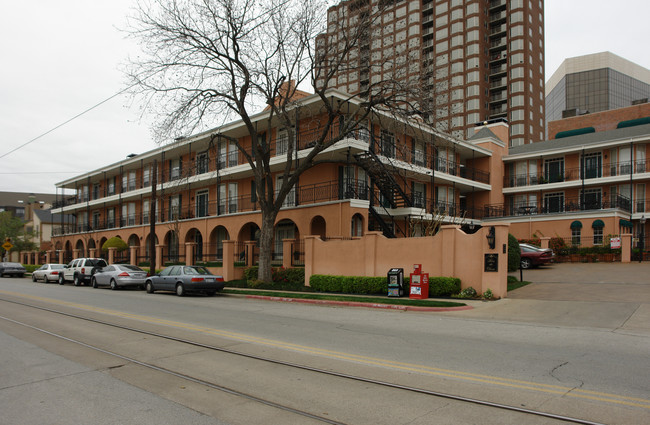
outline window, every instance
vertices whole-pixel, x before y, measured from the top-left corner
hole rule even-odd
[[[145,224],[149,224],[150,222],[150,200],[146,199],[144,199],[142,205],[142,223]]]
[[[196,162],[196,166],[197,174],[201,174],[209,172],[208,171],[208,153],[206,152],[202,152],[198,154],[197,153]]]
[[[115,177],[113,177],[108,179],[107,188],[108,186],[108,196],[114,195],[115,193]]]
[[[196,202],[195,206],[196,212],[195,211],[196,217],[204,217],[208,216],[208,190],[204,190],[196,192]]]
[[[602,245],[603,243],[603,228],[601,227],[594,227],[593,230],[593,245]]]
[[[395,158],[395,139],[394,134],[386,130],[381,130],[380,147],[380,153],[385,156],[391,158]]]
[[[143,170],[143,187],[147,187],[151,185],[151,171],[152,171],[151,167],[145,167]]]
[[[572,245],[580,246],[581,242],[581,228],[572,228],[571,231],[571,241]]]
[[[547,182],[551,183],[556,182],[560,182],[564,181],[564,158],[556,158],[552,159],[546,159],[544,163],[544,176]]]
[[[107,228],[114,228],[115,226],[115,209],[113,208],[109,208],[107,211]]]
[[[564,192],[559,192],[557,193],[548,193],[544,194],[544,213],[556,213],[564,211]]]
[[[597,178],[602,177],[602,156],[600,151],[596,153],[587,154],[581,157],[581,167],[580,172],[582,178],[583,175],[585,179]]]
[[[180,219],[181,196],[180,194],[178,195],[170,196],[169,200],[169,204],[168,219],[170,221]]]
[[[602,196],[600,187],[595,189],[588,189],[583,191],[581,190],[581,194],[582,200],[581,200],[583,207],[582,209],[587,210],[593,210],[602,208]]]
[[[426,208],[426,187],[424,183],[413,183],[412,196],[413,194],[413,206],[417,208]]]
[[[178,159],[169,161],[170,169],[169,168],[170,176],[170,180],[175,180],[180,178],[181,172],[181,160],[180,158]]]

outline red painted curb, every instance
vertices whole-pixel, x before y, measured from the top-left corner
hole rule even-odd
[[[371,303],[344,301],[318,300],[312,299],[302,299],[283,297],[279,297],[252,295],[245,295],[246,298],[258,299],[281,302],[292,302],[312,304],[333,305],[356,307],[376,308],[406,311],[430,311],[434,312],[447,311],[455,311],[470,310],[474,308],[470,306],[448,307],[430,307],[414,306]]]

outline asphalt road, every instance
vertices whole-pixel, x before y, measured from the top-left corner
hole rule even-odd
[[[171,332],[212,338],[256,352],[265,352],[339,370],[360,371],[370,375],[504,403],[540,408],[606,423],[644,423],[650,418],[650,366],[648,360],[650,349],[650,326],[639,319],[646,305],[638,300],[606,302],[571,300],[558,301],[530,298],[475,304],[475,310],[450,313],[422,313],[307,305],[251,300],[230,296],[181,298],[163,294],[149,295],[139,291],[115,291],[33,283],[25,279],[1,279],[0,298],[21,299],[93,315],[159,327]],[[437,406],[434,410],[448,420],[437,423],[522,423],[520,418],[497,415],[494,421],[478,420],[471,413],[455,416],[459,408]],[[409,411],[400,410],[405,423],[430,423],[431,417],[414,408]],[[21,330],[5,323],[0,330],[11,331],[14,341],[6,346],[20,345]],[[153,384],[145,389],[154,396],[173,397]],[[241,417],[228,416],[228,423],[256,423],[246,420],[248,412],[241,412]],[[0,384],[0,407],[5,408],[7,386]],[[49,350],[61,352],[63,358],[76,357],[60,347],[47,346]],[[394,403],[404,406],[410,396],[403,394]],[[347,423],[366,423],[363,411],[355,419]],[[38,339],[24,337],[28,343],[38,346]],[[600,310],[605,319],[589,318]],[[462,406],[463,411],[473,412],[471,407]],[[2,343],[2,359],[7,350]],[[333,396],[338,388],[328,388]],[[134,386],[138,383],[120,377]],[[92,362],[85,367],[96,370]],[[191,411],[206,412],[200,408]]]

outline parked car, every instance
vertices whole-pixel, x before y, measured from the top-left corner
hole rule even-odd
[[[104,285],[108,285],[111,289],[115,290],[120,287],[131,286],[137,286],[143,289],[148,273],[140,268],[136,266],[125,264],[114,264],[101,268],[97,268],[94,275],[91,278],[91,283],[94,288]]]
[[[32,281],[36,282],[38,280],[42,280],[45,284],[51,281],[55,282],[58,281],[58,277],[59,273],[63,270],[64,266],[63,264],[57,264],[49,263],[43,265],[32,273]]]
[[[23,277],[26,271],[26,270],[20,263],[6,262],[0,262],[0,276],[4,277],[5,276]]]
[[[67,281],[72,281],[76,287],[86,283],[90,283],[92,275],[93,275],[97,267],[102,268],[107,266],[106,260],[99,258],[78,258],[67,264],[59,275],[58,281],[61,286]]]
[[[210,296],[223,289],[225,285],[224,277],[211,274],[205,267],[199,266],[185,266],[180,265],[167,267],[158,274],[149,277],[146,281],[145,286],[148,293],[160,290],[175,292],[179,296],[183,296],[187,293],[204,293]]]
[[[528,269],[532,267],[535,267],[549,263],[553,261],[555,256],[552,249],[546,248],[540,248],[533,245],[525,244],[520,244],[521,256],[521,269]]]

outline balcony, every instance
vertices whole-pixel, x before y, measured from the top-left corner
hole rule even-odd
[[[592,199],[581,199],[580,197],[566,198],[562,197],[550,198],[545,198],[543,203],[539,205],[521,204],[492,204],[484,206],[483,218],[494,218],[524,216],[542,216],[562,214],[587,211],[612,209],[616,208],[626,212],[631,212],[631,203],[629,198],[618,195],[614,200]]]
[[[523,174],[518,174],[504,177],[504,188],[513,187],[519,187],[561,182],[580,181],[583,174],[580,167],[565,169],[563,173],[556,175],[550,175],[547,173]],[[629,176],[632,170],[637,174],[650,172],[650,163],[644,160],[633,163],[627,161],[611,164],[605,167],[587,167],[584,171],[584,179],[589,180],[598,178],[622,176]]]

